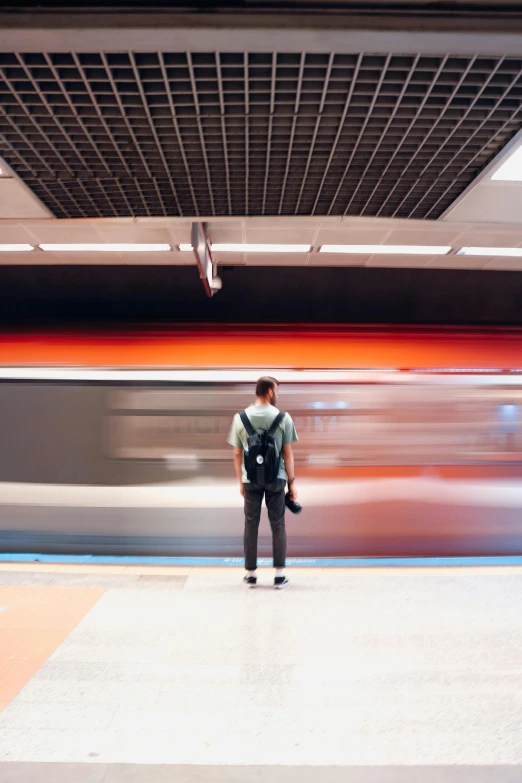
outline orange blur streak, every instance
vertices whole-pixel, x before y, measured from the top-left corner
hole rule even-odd
[[[5,334],[0,336],[0,364],[9,366],[24,365],[62,365],[96,367],[199,367],[392,368],[466,367],[507,369],[522,367],[522,330],[484,332],[475,330],[354,328],[258,327],[227,328],[207,326],[98,332]]]

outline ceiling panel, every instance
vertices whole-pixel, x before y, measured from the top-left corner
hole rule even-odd
[[[486,263],[484,264],[483,268],[487,270],[493,270],[518,271],[522,271],[522,258],[497,258],[493,259],[486,259]]]
[[[213,252],[217,265],[282,266],[369,266],[481,269],[495,268],[518,269],[518,261],[514,259],[497,259],[485,256],[469,257],[455,255],[462,246],[522,247],[522,226],[497,226],[488,228],[475,224],[436,224],[430,221],[419,221],[368,219],[364,221],[338,218],[286,219],[282,229],[279,218],[266,219],[252,218],[237,219],[220,218],[208,221],[210,236],[215,241],[243,242],[250,238],[292,245],[301,238],[302,244],[312,244],[312,251],[308,253],[275,253]],[[0,220],[0,244],[25,243],[35,246],[44,243],[165,243],[171,245],[172,251],[151,253],[75,252],[65,251],[57,253],[42,252],[2,253],[0,263],[19,264],[149,264],[196,265],[193,251],[181,252],[177,249],[178,244],[190,243],[191,221],[179,218],[114,219],[70,220]],[[386,243],[410,245],[451,245],[452,251],[446,256],[347,254],[320,253],[318,248],[328,242],[342,244],[380,244],[386,247]],[[457,236],[451,242],[444,232],[448,230]]]
[[[385,244],[402,245],[450,245],[461,237],[462,231],[459,227],[454,227],[443,225],[442,230],[434,223],[429,222],[424,231],[418,230],[409,231],[407,226],[391,231],[386,240]]]
[[[0,221],[0,244],[23,244],[27,243],[31,244],[35,244],[35,238],[28,226],[17,224],[11,224]]]
[[[268,226],[260,227],[262,226],[253,225],[247,228],[245,234],[245,241],[249,243],[292,244],[313,244],[316,233],[316,227],[296,224],[293,228],[280,228],[272,223],[272,227]]]
[[[333,254],[313,253],[309,255],[308,266],[320,266],[325,267],[344,266],[365,266],[371,256],[369,255],[349,254]]]
[[[75,221],[63,221],[52,220],[33,223],[26,223],[25,226],[27,231],[31,237],[29,241],[33,244],[52,243],[97,243],[102,241],[99,230],[100,222],[87,222],[83,223]],[[0,224],[0,242],[9,241],[3,237],[6,231],[5,224]],[[123,226],[121,227],[122,235],[124,232]],[[133,241],[131,239],[121,241]]]
[[[46,218],[51,217],[49,210],[37,199],[32,191],[22,182],[17,178],[2,175],[0,178],[0,219],[24,218]],[[1,160],[0,165],[0,171],[3,172],[5,164]],[[0,99],[0,113],[1,111],[1,97]]]
[[[22,253],[0,253],[0,264],[12,266],[27,265],[61,265],[65,266],[72,265],[90,266],[113,265],[148,265],[152,266],[161,265],[181,266],[186,265],[196,265],[193,253],[163,252],[124,253],[112,252],[108,253],[90,252],[54,252],[37,250],[32,252]]]
[[[172,244],[172,238],[169,230],[165,227],[150,227],[135,225],[123,227],[113,222],[100,222],[98,229],[101,242],[112,243],[128,242],[150,244]],[[187,227],[190,232],[190,226]]]
[[[167,258],[172,259],[172,263],[184,265],[190,265],[196,263],[194,253],[191,251],[187,252],[178,252],[171,254],[164,254],[164,257]],[[157,257],[162,254],[156,254]]]
[[[365,266],[378,267],[392,267],[401,268],[405,267],[418,268],[427,266],[436,256],[417,255],[419,256],[411,255],[404,256],[398,255],[372,255]]]
[[[230,243],[241,244],[245,242],[245,234],[244,223],[241,221],[229,221],[225,222],[215,222],[209,229],[209,235],[213,243]]]
[[[461,256],[454,254],[449,254],[451,255],[433,257],[426,265],[427,267],[435,269],[480,269],[484,267],[486,259],[482,257]]]
[[[56,217],[294,215],[438,218],[522,126],[522,58],[409,54],[349,54],[298,52],[95,52],[87,53],[0,53],[0,153]]]
[[[491,223],[500,224],[508,222],[512,224],[522,224],[522,183],[514,182],[493,181],[489,179],[480,180],[479,176],[479,181],[470,187],[466,194],[448,209],[447,213],[443,216],[446,223],[457,222]]]
[[[214,251],[212,253],[214,262],[218,264],[225,265],[231,264],[232,265],[242,265],[246,264],[246,255],[241,252],[218,252]],[[264,259],[266,255],[261,255],[261,258]]]
[[[479,247],[519,247],[522,243],[522,234],[520,232],[504,232],[493,230],[486,231],[478,231],[474,230],[466,232],[460,236],[460,244],[464,246]]]
[[[369,225],[365,229],[353,230],[349,226],[341,227],[332,227],[327,224],[320,227],[316,242],[318,246],[326,244],[379,244],[384,242],[390,233],[391,228],[395,224],[390,224],[386,227],[376,227]]]
[[[307,253],[246,253],[242,255],[248,266],[305,266],[307,258]]]

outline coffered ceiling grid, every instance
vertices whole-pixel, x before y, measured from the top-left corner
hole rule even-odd
[[[239,53],[160,52],[0,54],[0,153],[56,217],[308,215],[438,218],[522,126],[522,58],[504,57],[379,54]]]

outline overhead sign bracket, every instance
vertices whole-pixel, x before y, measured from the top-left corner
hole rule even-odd
[[[207,230],[207,224],[202,222],[192,222],[191,239],[192,245],[199,271],[207,296],[212,297],[215,293],[221,289],[221,279],[216,275]]]

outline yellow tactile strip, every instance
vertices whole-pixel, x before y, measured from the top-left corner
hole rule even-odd
[[[19,586],[0,586],[0,605],[7,607],[0,614],[0,711],[10,702],[77,625],[104,593],[104,589]]]

